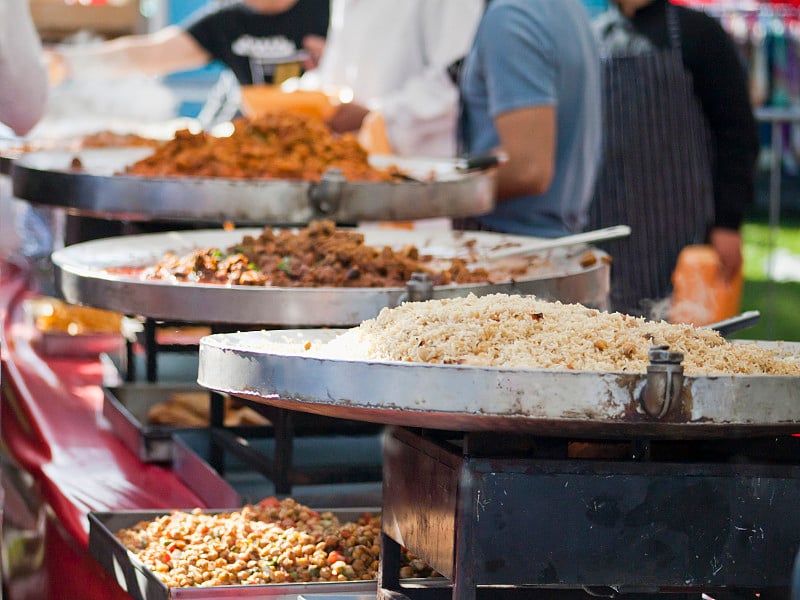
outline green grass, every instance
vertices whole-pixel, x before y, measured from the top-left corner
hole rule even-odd
[[[771,233],[766,220],[756,219],[747,222],[742,229],[744,245],[744,275],[745,279],[742,300],[742,310],[760,310],[761,318],[759,324],[736,334],[730,337],[744,339],[800,341],[800,282],[782,282],[770,281],[767,275],[766,266],[770,248],[782,248],[800,256],[800,220],[794,219],[782,218],[777,232]]]

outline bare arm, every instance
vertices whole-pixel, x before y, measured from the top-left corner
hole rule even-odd
[[[500,114],[495,119],[495,124],[503,149],[508,156],[508,161],[498,169],[497,190],[499,200],[527,195],[538,195],[546,192],[551,183],[555,168],[556,132],[556,107],[543,105],[523,108]]]
[[[177,71],[202,67],[210,62],[211,56],[196,42],[192,36],[177,26],[169,26],[152,34],[125,36],[97,44],[71,47],[65,46],[58,50],[66,65],[68,76],[83,76],[120,77],[135,75],[164,75]]]
[[[18,135],[26,134],[41,118],[46,108],[48,89],[47,73],[43,58],[41,44],[29,11],[27,0],[3,0],[0,4],[0,122],[5,123]]]
[[[742,247],[742,238],[739,230],[729,229],[718,227],[713,227],[710,232],[710,242],[717,252],[720,259],[721,275],[727,281],[732,281],[736,275],[740,272],[743,264]]]

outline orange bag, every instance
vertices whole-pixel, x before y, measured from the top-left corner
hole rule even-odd
[[[241,110],[247,117],[255,117],[266,112],[287,110],[325,120],[329,119],[335,113],[335,108],[329,96],[320,91],[308,90],[300,90],[285,92],[278,86],[264,84],[258,85],[241,86]]]
[[[720,261],[719,256],[711,245],[692,245],[684,248],[679,255],[676,266],[672,276],[673,292],[669,316],[669,321],[673,323],[688,323],[698,326],[716,322],[739,314],[743,280],[743,276],[741,270],[730,283],[719,275]]]

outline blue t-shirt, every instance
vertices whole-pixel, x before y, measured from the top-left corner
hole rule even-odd
[[[556,107],[557,118],[555,172],[550,188],[543,194],[499,201],[493,213],[479,219],[484,225],[494,230],[517,234],[554,237],[580,230],[584,227],[601,152],[601,82],[599,50],[582,0],[492,0],[479,26],[473,47],[464,64],[462,87],[464,106],[463,132],[466,151],[471,155],[486,152],[501,144],[492,118],[506,112],[526,107],[547,105]]]

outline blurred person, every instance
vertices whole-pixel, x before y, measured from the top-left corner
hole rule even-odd
[[[10,137],[15,139],[14,144],[19,144],[15,137],[27,135],[44,115],[48,100],[48,73],[40,39],[31,16],[28,0],[1,0],[0,5],[0,123],[8,127]],[[33,247],[37,249],[48,243],[50,233],[42,214],[34,211],[27,204],[13,199],[10,178],[0,175],[0,259],[19,258],[20,252]],[[25,230],[20,231],[17,224],[25,220]]]
[[[484,7],[482,0],[332,0],[330,26],[318,69],[304,76],[303,85],[334,92],[342,102],[327,123],[337,132],[360,131],[362,141],[370,150],[431,157],[451,157],[455,155],[456,126],[458,118],[458,86],[447,69],[467,54]]]
[[[28,0],[3,0],[0,4],[0,122],[6,125],[17,135],[23,135],[29,132],[44,114],[47,105],[48,91],[48,74],[40,40],[31,16]]]
[[[217,60],[227,68],[209,94],[197,118],[199,124],[207,129],[235,117],[239,108],[239,86],[280,83],[282,79],[301,74],[297,67],[302,61],[303,68],[314,67],[328,27],[330,11],[329,0],[238,0],[209,2],[178,24],[165,27],[153,33],[125,36],[102,42],[59,46],[53,52],[54,62],[62,68],[62,80],[81,79],[80,91],[87,88],[86,81],[105,86],[109,78],[136,83],[136,77],[168,75],[175,72],[200,68]],[[114,234],[121,227],[87,217],[69,217],[67,227],[67,242],[74,242]],[[146,105],[150,99],[149,93],[131,103]],[[303,43],[308,43],[310,48],[307,52]]]
[[[467,154],[480,154],[502,149],[509,159],[497,171],[497,205],[491,214],[455,224],[461,226],[525,235],[556,237],[581,230],[585,224],[600,154],[601,138],[601,85],[599,52],[586,9],[580,0],[493,0],[489,5],[477,31],[474,45],[464,63],[461,86],[463,107],[461,135]]]
[[[54,54],[62,64],[65,78],[77,75],[106,77],[144,74],[158,76],[202,67],[216,60],[231,70],[241,85],[278,83],[289,76],[300,75],[294,71],[282,73],[284,66],[302,63],[307,68],[315,66],[322,40],[326,34],[329,21],[329,0],[243,0],[234,2],[213,2],[195,12],[179,25],[171,25],[153,33],[124,36],[96,44],[60,47]],[[310,51],[304,50],[304,43],[309,43]]]
[[[680,251],[688,245],[709,243],[719,256],[720,276],[728,283],[741,274],[742,242],[739,230],[744,213],[754,200],[755,172],[759,146],[757,126],[749,96],[746,70],[734,42],[715,18],[698,10],[673,5],[666,0],[616,0],[613,6],[594,21],[604,51],[604,159],[591,212],[591,226],[596,227],[625,223],[632,227],[631,237],[601,244],[613,256],[611,301],[615,310],[644,316],[672,293],[671,279]]]

